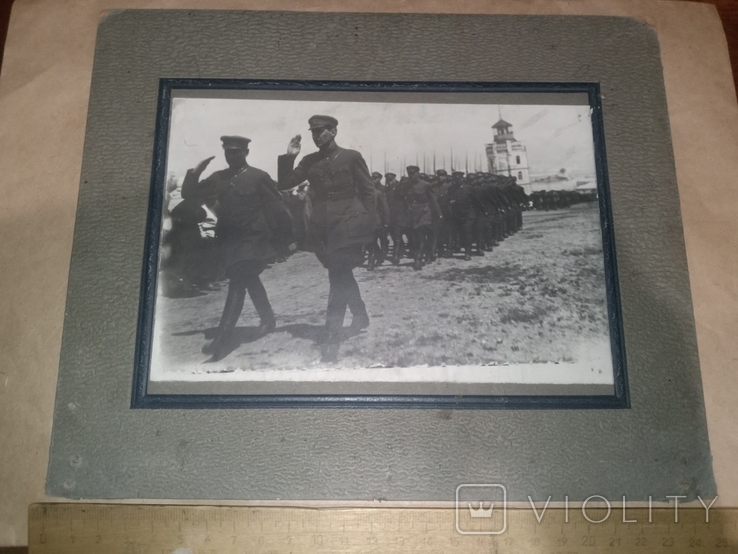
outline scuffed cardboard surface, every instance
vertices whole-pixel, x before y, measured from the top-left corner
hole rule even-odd
[[[48,452],[67,282],[96,30],[99,14],[114,3],[81,1],[71,4],[15,0],[0,85],[0,173],[4,202],[0,209],[0,283],[0,327],[0,544],[24,544],[27,504],[50,499],[43,494]],[[601,2],[501,2],[493,4],[479,1],[460,5],[465,13],[539,13],[627,15],[641,19],[656,29],[660,41],[692,291],[714,469],[720,497],[716,505],[738,506],[738,476],[729,470],[738,450],[734,406],[738,385],[732,367],[738,357],[736,326],[737,225],[733,220],[738,191],[731,183],[738,167],[738,112],[725,42],[716,12],[709,6],[679,3]],[[369,3],[305,3],[285,2],[120,2],[115,8],[202,8],[366,11]],[[372,3],[371,11],[409,11],[450,12],[447,2],[381,3]]]

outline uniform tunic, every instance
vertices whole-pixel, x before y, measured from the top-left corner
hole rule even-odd
[[[228,168],[214,173],[199,183],[191,170],[187,172],[182,188],[182,198],[203,201],[210,196],[218,199],[215,211],[218,219],[215,231],[217,243],[226,268],[246,264],[263,269],[267,262],[275,258],[278,252],[274,248],[289,245],[292,233],[290,216],[275,183],[266,172],[247,165],[239,170]]]
[[[359,152],[339,147],[335,144],[330,149],[309,154],[303,157],[297,167],[293,169],[296,156],[289,154],[278,156],[278,178],[280,190],[290,189],[306,180],[310,183],[309,192],[313,209],[306,239],[306,249],[314,252],[325,267],[361,265],[363,259],[362,246],[372,242],[375,238],[375,214],[376,210],[375,187],[364,159]]]
[[[437,218],[440,212],[431,184],[421,179],[411,183],[408,191],[407,198],[412,222],[411,226],[414,229],[432,225],[434,219]]]
[[[468,252],[471,247],[474,225],[478,212],[482,209],[474,187],[470,184],[463,182],[461,183],[453,183],[448,192],[448,208],[450,215],[450,223],[456,230],[459,235],[460,245]]]
[[[449,210],[451,218],[457,221],[473,221],[476,217],[478,210],[481,208],[479,200],[473,186],[467,183],[460,184],[451,186],[448,196]]]
[[[412,229],[412,217],[407,199],[407,195],[409,191],[409,183],[405,181],[400,182],[395,182],[388,188],[387,199],[390,212],[390,216],[391,226],[396,230]]]
[[[377,186],[375,195],[376,201],[376,214],[375,219],[376,229],[379,231],[384,229],[384,227],[388,226],[390,222],[390,214],[387,201],[383,192]]]

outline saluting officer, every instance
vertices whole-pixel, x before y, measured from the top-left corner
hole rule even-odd
[[[292,229],[291,218],[275,183],[266,172],[248,165],[246,159],[249,152],[250,139],[239,136],[222,136],[221,140],[228,169],[219,170],[200,182],[200,176],[214,157],[207,158],[192,169],[188,170],[182,186],[182,198],[201,202],[215,197],[214,211],[218,217],[215,230],[216,244],[222,257],[229,282],[227,297],[215,338],[203,347],[203,353],[212,355],[211,362],[221,359],[233,350],[233,332],[239,319],[247,291],[261,320],[256,335],[264,335],[276,329],[276,320],[265,289],[259,276],[278,253],[292,242]]]
[[[359,152],[339,147],[335,142],[338,121],[331,116],[314,115],[308,121],[313,140],[319,151],[303,157],[297,167],[293,169],[295,160],[301,149],[301,136],[297,135],[290,141],[287,153],[278,158],[278,179],[280,188],[288,189],[306,180],[310,182],[309,192],[313,208],[306,239],[306,249],[314,252],[319,260],[328,270],[330,288],[326,317],[326,337],[322,358],[325,362],[337,361],[342,328],[347,305],[353,314],[351,326],[355,332],[369,326],[369,318],[358,285],[352,273],[353,269],[363,263],[363,247],[375,239],[375,187],[364,159]]]

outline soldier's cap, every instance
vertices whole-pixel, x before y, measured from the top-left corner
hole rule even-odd
[[[440,169],[436,171],[436,175],[440,177],[445,176],[449,175],[448,174],[444,169]]]
[[[465,173],[461,171],[453,171],[452,174],[452,176],[457,177],[461,177],[465,176]]]
[[[419,166],[411,165],[406,167],[406,171],[409,173],[414,172],[419,172],[420,170]]]
[[[385,177],[389,178],[392,177],[392,178],[396,177],[396,174],[390,172],[385,174]]]
[[[221,136],[220,139],[222,141],[222,145],[223,149],[246,149],[251,141],[251,139],[245,137],[239,136]]]
[[[372,178],[382,178],[382,174],[378,172],[374,171],[376,172],[372,172],[371,175]]]
[[[333,117],[325,115],[315,115],[310,117],[308,121],[310,130],[328,127],[337,127],[338,123],[337,119]]]

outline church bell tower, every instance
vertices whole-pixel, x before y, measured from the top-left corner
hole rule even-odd
[[[517,184],[525,186],[530,184],[530,178],[526,147],[523,143],[515,139],[513,131],[513,125],[503,119],[500,113],[500,118],[492,127],[494,132],[493,143],[485,145],[488,163],[488,172],[517,178]]]

